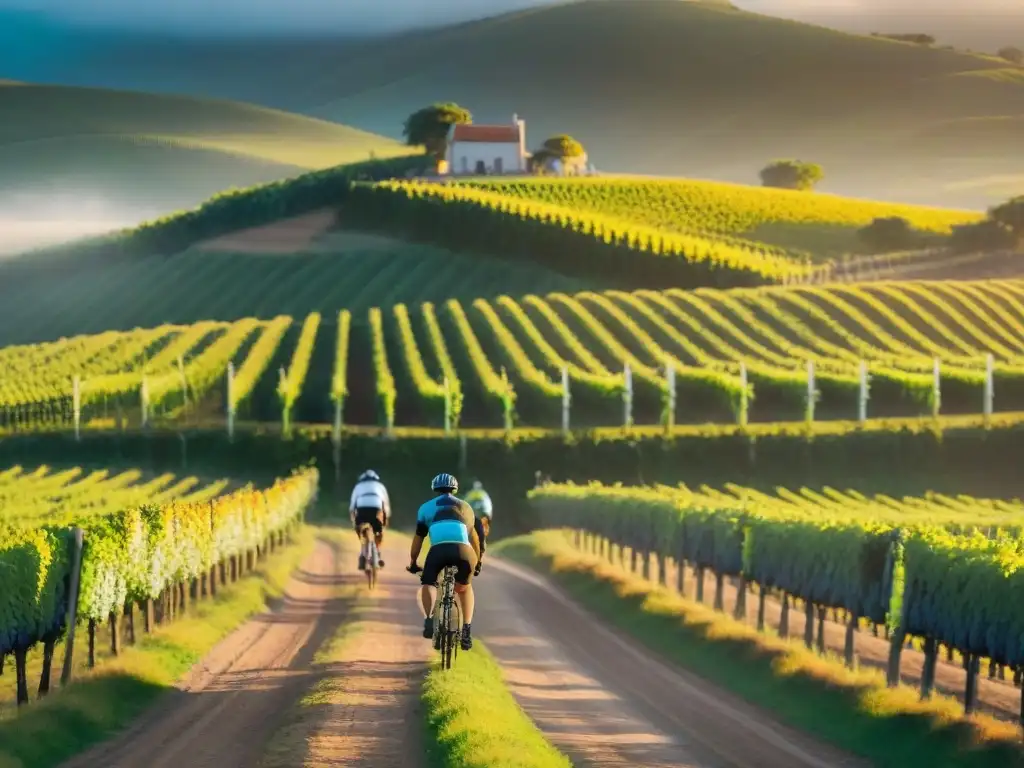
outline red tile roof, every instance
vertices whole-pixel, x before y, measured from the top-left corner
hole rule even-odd
[[[511,125],[486,125],[458,124],[454,126],[453,141],[458,142],[509,143],[518,144],[520,140],[519,127]]]

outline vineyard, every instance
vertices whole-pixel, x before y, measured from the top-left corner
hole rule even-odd
[[[212,320],[233,321],[248,317],[301,316],[313,311],[334,315],[341,306],[363,315],[369,307],[404,302],[442,301],[452,297],[463,299],[533,291],[573,291],[595,285],[593,280],[569,278],[541,267],[388,240],[374,248],[350,247],[346,236],[327,236],[311,252],[276,256],[211,252],[196,248],[169,258],[148,255],[131,260],[87,259],[64,265],[57,281],[47,269],[14,275],[0,263],[0,344],[46,341],[66,336],[156,326],[168,321],[179,324]],[[37,297],[44,294],[53,309],[42,310]]]
[[[991,413],[1024,409],[1024,282],[1009,280],[969,283],[878,283],[865,286],[760,288],[725,291],[591,291],[423,303],[265,320],[247,319],[75,337],[52,343],[0,348],[0,429],[11,431],[176,422],[185,419],[271,422],[352,425],[510,428],[516,425],[573,429],[600,426],[731,423]]]
[[[1018,686],[1024,669],[1024,618],[1014,598],[1020,588],[1022,553],[1021,503],[934,494],[924,498],[867,497],[855,491],[778,489],[774,496],[731,484],[723,489],[636,488],[594,485],[546,486],[529,494],[546,527],[576,529],[613,545],[598,545],[612,559],[614,547],[632,549],[634,571],[639,556],[646,574],[650,555],[657,557],[659,582],[666,583],[666,558],[692,565],[698,578],[697,595],[702,601],[705,571],[715,574],[715,606],[721,610],[724,578],[738,579],[737,617],[746,614],[745,597],[751,585],[758,585],[758,628],[763,628],[766,601],[770,595],[782,600],[783,618],[797,599],[806,607],[805,643],[812,648],[816,622],[819,628],[829,608],[846,613],[846,661],[853,665],[855,634],[861,622],[885,626],[893,648],[889,662],[889,683],[899,680],[900,651],[910,637],[922,640],[926,660],[920,688],[924,698],[930,697],[940,645],[962,654],[967,671],[966,712],[975,711],[980,659],[1015,669]]]
[[[920,232],[946,236],[953,226],[981,219],[976,213],[854,199],[833,195],[691,180],[644,180],[584,178],[461,182],[466,186],[512,197],[617,217],[655,228],[722,239],[734,238],[783,249],[807,253],[817,258],[832,257],[862,250],[855,233],[876,218],[903,217]]]
[[[157,622],[170,621],[194,599],[215,595],[219,584],[232,581],[253,567],[254,557],[280,543],[316,497],[316,470],[305,470],[262,491],[248,486],[230,492],[227,480],[203,486],[197,478],[163,475],[141,482],[141,473],[135,470],[120,472],[40,469],[30,472],[16,466],[0,473],[0,570],[5,588],[0,598],[0,665],[11,654],[17,665],[19,704],[27,702],[26,654],[36,643],[43,643],[44,661],[40,692],[48,690],[54,647],[78,621],[87,627],[89,667],[94,666],[96,626],[109,621],[114,654],[118,652],[123,621],[130,639],[135,637],[135,608],[140,609],[145,633],[151,631]],[[74,653],[70,638],[65,653]]]

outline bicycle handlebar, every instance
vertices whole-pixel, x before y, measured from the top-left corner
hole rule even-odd
[[[416,564],[412,564],[405,569],[410,573],[415,574],[420,572],[424,569]]]

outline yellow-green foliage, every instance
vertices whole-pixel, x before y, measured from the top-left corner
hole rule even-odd
[[[901,217],[907,219],[913,227],[924,232],[948,234],[952,226],[982,219],[979,213],[856,199],[827,194],[774,189],[706,181],[598,178],[540,179],[467,183],[473,186],[509,196],[598,213],[673,232],[719,236],[736,236],[776,246],[797,248],[826,253],[856,249],[855,231],[879,217]]]

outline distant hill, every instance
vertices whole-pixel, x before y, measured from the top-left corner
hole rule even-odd
[[[1017,138],[1024,109],[1024,70],[994,58],[858,36],[741,11],[724,4],[657,0],[589,0],[548,6],[454,26],[362,42],[333,39],[171,43],[126,43],[91,57],[82,71],[144,87],[232,96],[329,119],[398,138],[406,114],[426,101],[452,98],[471,109],[478,121],[508,120],[515,111],[526,119],[531,145],[556,132],[568,132],[583,140],[600,170],[713,178],[756,183],[758,170],[771,158],[797,156],[824,164],[827,176],[823,189],[853,195],[962,207],[983,207],[1024,189],[1024,158]]]
[[[6,218],[19,224],[14,236],[30,242],[12,244],[27,245],[33,240],[32,226],[37,223],[41,236],[60,227],[58,223],[85,219],[83,226],[100,218],[122,223],[194,205],[225,188],[247,186],[316,169],[369,158],[372,153],[383,158],[408,151],[398,142],[335,123],[241,103],[96,89],[0,83],[0,224]],[[4,239],[0,252],[11,250],[11,239]]]

